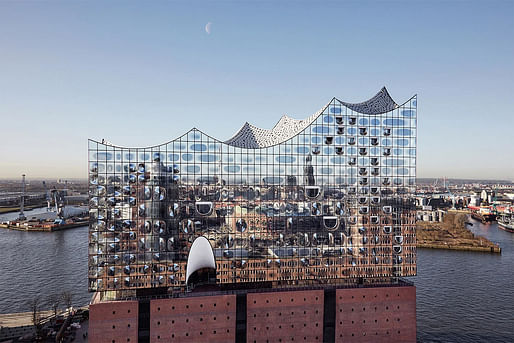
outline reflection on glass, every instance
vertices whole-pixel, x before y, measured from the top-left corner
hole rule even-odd
[[[257,131],[248,131],[241,144],[254,140],[265,143],[258,147],[247,147],[221,142],[195,129],[168,144],[144,149],[113,148],[96,142],[89,144],[89,203],[91,211],[89,242],[89,290],[121,292],[144,288],[179,289],[186,292],[186,269],[192,243],[201,236],[208,240],[215,258],[217,268],[213,282],[219,284],[273,282],[279,284],[311,285],[329,279],[333,282],[352,283],[362,277],[373,279],[415,275],[414,229],[412,190],[415,178],[415,126],[415,110],[405,105],[384,113],[372,114],[361,113],[335,100],[308,124],[294,124],[293,132],[282,140],[278,129],[260,138]],[[401,122],[391,120],[399,117],[400,110],[413,115]],[[387,124],[394,123],[394,131]]]

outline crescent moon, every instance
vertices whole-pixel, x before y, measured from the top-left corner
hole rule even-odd
[[[211,27],[212,23],[210,22],[208,22],[205,27],[205,29],[206,33],[210,35],[211,33]]]

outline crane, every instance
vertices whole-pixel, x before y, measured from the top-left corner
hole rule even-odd
[[[45,181],[42,181],[44,187],[46,199],[47,205],[47,211],[48,213],[51,209],[51,197],[47,188],[46,183]]]
[[[437,177],[432,185],[432,193],[435,193],[436,192],[436,188],[439,180]]]
[[[450,191],[449,186],[450,186],[450,182],[448,181],[447,177],[444,177],[444,185],[446,192],[446,193],[450,198],[452,201],[452,209],[455,209],[456,200],[455,199],[455,195]]]
[[[26,218],[24,214],[24,210],[25,192],[25,186],[26,188],[25,181],[25,174],[22,174],[22,192],[20,202],[20,209],[19,220],[25,220]]]
[[[64,205],[65,207],[64,200],[64,194],[63,192],[56,189],[53,189],[51,192],[52,194],[55,206],[55,211],[57,215],[60,219],[62,219],[64,215]]]

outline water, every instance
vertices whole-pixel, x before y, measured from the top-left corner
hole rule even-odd
[[[25,217],[30,219],[33,215],[39,214],[48,212],[46,207],[41,207],[43,208],[37,208],[30,210],[25,210],[24,213]],[[18,219],[19,215],[19,211],[15,212],[12,212],[4,214],[0,214],[0,222],[5,221]]]
[[[27,302],[40,295],[44,308],[50,309],[50,305],[47,301],[48,295],[65,291],[70,291],[73,296],[73,305],[80,306],[87,304],[92,296],[87,291],[87,251],[88,227],[84,226],[68,230],[53,232],[28,232],[0,229],[0,259],[1,263],[0,284],[0,313],[21,312],[30,310]],[[0,214],[0,222],[17,218],[18,213]],[[45,208],[25,212],[27,218],[32,214],[47,212]]]
[[[417,285],[417,310],[418,342],[514,342],[514,275],[512,271],[514,264],[514,235],[499,229],[496,224],[486,225],[473,221],[472,231],[488,238],[502,247],[502,255],[485,253],[422,249],[418,249],[418,277],[409,278]],[[74,305],[86,305],[92,296],[87,291],[87,226],[53,233],[39,232],[21,232],[0,229],[0,259],[3,263],[0,281],[0,313],[28,311],[27,301],[39,294],[45,295],[69,290],[73,293]],[[4,216],[0,216],[0,221],[8,219]]]
[[[514,342],[514,234],[503,231],[495,224],[484,225],[477,221],[471,220],[474,225],[470,228],[473,232],[501,245],[502,254],[422,249],[418,249],[418,276],[411,278],[417,286],[417,321],[418,341],[423,342]]]

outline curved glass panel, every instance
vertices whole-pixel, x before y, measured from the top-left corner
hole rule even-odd
[[[296,160],[296,158],[292,156],[277,156],[276,159],[277,162],[282,163],[294,163]]]
[[[207,150],[207,146],[204,144],[196,143],[198,144],[192,144],[190,147],[190,149],[194,151],[198,151],[202,152]]]
[[[89,230],[89,290],[102,292],[111,291],[121,296],[136,289],[158,287],[186,293],[186,267],[191,244],[198,235],[207,238],[212,248],[217,268],[213,282],[220,284],[243,284],[254,285],[269,282],[279,285],[314,285],[328,282],[353,284],[361,277],[369,281],[415,275],[415,210],[413,197],[416,177],[416,115],[415,100],[399,106],[384,98],[377,102],[347,104],[334,99],[318,113],[303,120],[282,117],[271,131],[246,125],[230,140],[222,142],[194,129],[173,141],[159,146],[138,149],[120,148],[91,141],[88,145],[89,200],[91,219]]]
[[[401,119],[394,118],[384,119],[384,125],[389,126],[403,126],[405,125],[405,121]]]

